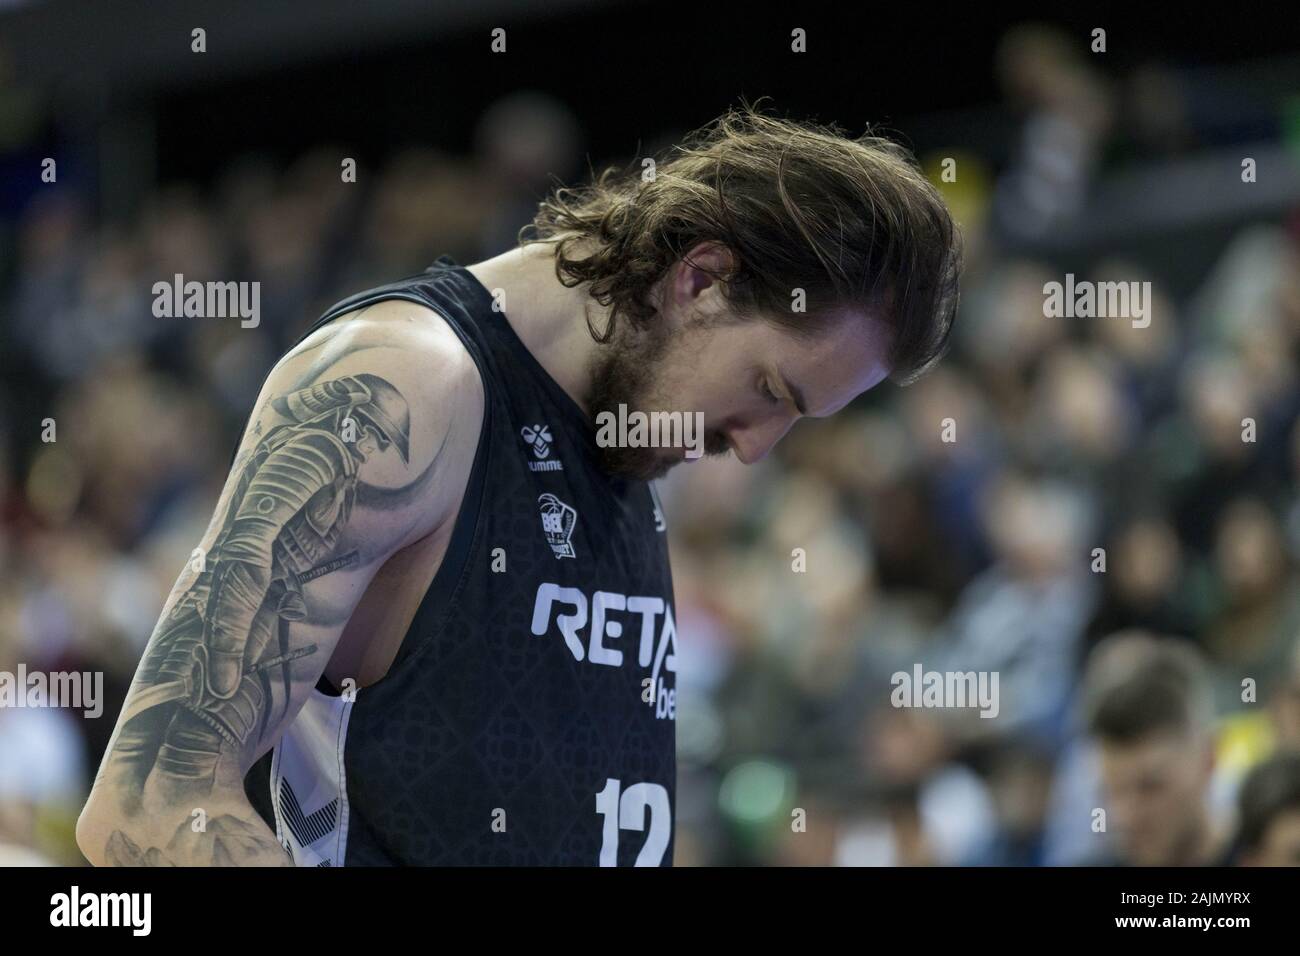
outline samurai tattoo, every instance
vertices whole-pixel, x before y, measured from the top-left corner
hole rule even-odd
[[[310,618],[302,586],[315,579],[358,564],[358,551],[338,552],[367,460],[391,447],[409,464],[410,413],[406,400],[388,381],[369,373],[323,380],[274,399],[251,433],[258,441],[235,465],[237,476],[220,528],[195,578],[183,590],[158,626],[141,662],[106,769],[116,790],[134,796],[136,813],[147,789],[169,799],[200,801],[216,787],[222,764],[252,752],[290,708],[291,663],[319,652],[316,644],[290,638],[294,624]],[[276,842],[232,817],[214,817],[217,838],[204,845],[213,862],[237,862],[250,841]],[[109,838],[108,861],[143,864],[193,861],[175,848],[140,847],[119,830]],[[180,830],[171,843],[186,843]]]

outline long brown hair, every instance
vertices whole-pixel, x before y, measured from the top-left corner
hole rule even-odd
[[[541,204],[532,224],[521,230],[520,242],[554,242],[557,278],[569,288],[588,282],[590,295],[611,313],[604,330],[590,329],[597,341],[608,341],[620,316],[636,324],[651,321],[656,311],[648,293],[667,269],[701,242],[719,242],[732,252],[734,267],[719,279],[729,302],[743,316],[760,315],[802,334],[817,331],[832,308],[881,308],[894,330],[890,378],[906,384],[930,367],[945,351],[957,308],[961,253],[960,236],[942,199],[904,147],[869,132],[853,140],[833,126],[775,118],[746,103],[693,132],[644,174],[640,165],[607,168],[585,186],[558,188]],[[804,310],[794,311],[795,289],[804,290]]]

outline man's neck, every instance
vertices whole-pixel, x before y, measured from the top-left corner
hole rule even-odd
[[[587,323],[588,312],[598,329],[603,327],[608,311],[591,299],[583,288],[566,288],[555,276],[554,245],[534,244],[526,247],[517,247],[495,257],[466,267],[495,296],[499,289],[504,295],[502,306],[505,317],[524,345],[562,389],[587,413],[586,397],[591,378],[592,359],[600,346],[591,336]]]

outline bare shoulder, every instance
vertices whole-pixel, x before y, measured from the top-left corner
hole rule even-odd
[[[387,300],[342,316],[310,334],[278,364],[301,366],[305,360],[316,373],[343,363],[367,362],[397,375],[411,376],[412,396],[433,398],[442,410],[461,409],[482,411],[483,389],[479,371],[462,341],[443,317],[426,306],[404,300]]]
[[[483,419],[485,403],[483,382],[476,364],[457,334],[439,314],[417,303],[390,299],[342,316],[313,332],[279,361],[266,380],[244,442],[256,437],[262,419],[311,416],[316,408],[345,407],[357,412],[339,419],[349,432],[338,437],[344,441],[370,433],[381,447],[370,470],[370,483],[393,488],[411,486],[421,489],[416,510],[424,518],[412,533],[428,533],[439,520],[454,515],[473,463]]]

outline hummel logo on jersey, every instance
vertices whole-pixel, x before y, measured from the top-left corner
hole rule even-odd
[[[528,462],[529,468],[534,472],[563,470],[562,463],[557,459],[549,459],[553,438],[547,426],[540,424],[522,427],[520,435],[533,452],[535,459]]]
[[[538,500],[540,506],[543,530],[557,558],[577,558],[570,539],[577,520],[577,511],[560,500],[553,494],[547,493],[540,496]]]

